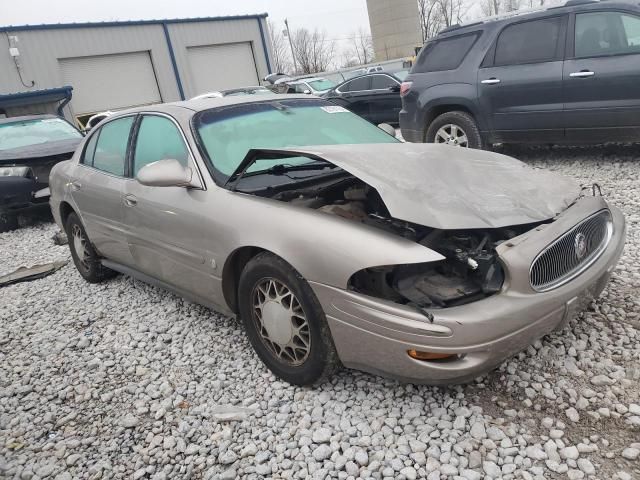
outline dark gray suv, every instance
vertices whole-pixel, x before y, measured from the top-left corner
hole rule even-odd
[[[408,142],[432,142],[479,148],[496,143],[591,143],[640,140],[640,4],[615,1],[597,1],[577,0],[560,7],[447,29],[424,46],[402,88],[403,107],[399,117],[402,134]]]

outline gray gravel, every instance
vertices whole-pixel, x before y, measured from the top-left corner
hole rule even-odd
[[[534,479],[640,479],[640,227],[640,147],[594,147],[511,150],[507,152],[536,166],[553,169],[587,183],[599,182],[607,196],[625,211],[630,228],[626,250],[607,290],[591,309],[563,331],[549,335],[472,385],[443,388],[408,385],[353,371],[343,371],[317,389],[295,388],[275,379],[255,356],[236,322],[161,290],[122,276],[101,285],[85,284],[71,263],[48,278],[0,289],[0,477],[22,479],[122,478],[133,479],[323,478]],[[53,246],[54,225],[41,222],[0,236],[0,275],[20,266],[69,259],[67,246]]]

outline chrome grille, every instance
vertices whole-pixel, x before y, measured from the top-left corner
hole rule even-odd
[[[557,239],[543,250],[533,261],[530,271],[530,283],[535,291],[546,291],[557,287],[569,281],[583,271],[597,259],[607,246],[612,234],[612,222],[609,210],[602,210],[584,220]]]

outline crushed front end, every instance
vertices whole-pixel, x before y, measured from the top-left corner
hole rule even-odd
[[[525,348],[538,338],[564,326],[604,289],[624,247],[626,229],[624,217],[618,209],[608,205],[602,197],[583,197],[552,221],[530,226],[523,232],[504,230],[500,234],[457,232],[439,233],[438,249],[447,259],[430,265],[382,267],[356,273],[347,291],[316,283],[312,285],[325,310],[341,360],[347,366],[416,383],[442,384],[468,381],[488,371],[505,359]],[[551,288],[536,287],[535,266],[539,260],[547,262],[546,267],[557,278]],[[591,232],[584,254],[575,240],[594,228],[595,218],[600,232]],[[553,250],[556,262],[541,257]],[[577,263],[570,255],[584,255]],[[553,249],[561,244],[562,250]]]

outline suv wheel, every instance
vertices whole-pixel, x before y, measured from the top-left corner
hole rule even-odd
[[[482,149],[483,145],[481,136],[475,121],[472,116],[465,112],[459,111],[451,111],[438,116],[429,126],[426,133],[426,141],[430,143],[435,143],[467,148]]]
[[[320,383],[329,377],[339,366],[338,358],[323,310],[311,288],[301,275],[282,259],[273,254],[266,252],[258,255],[248,262],[240,277],[238,295],[240,315],[243,320],[249,340],[259,357],[275,375],[292,384],[299,385],[307,385]]]

